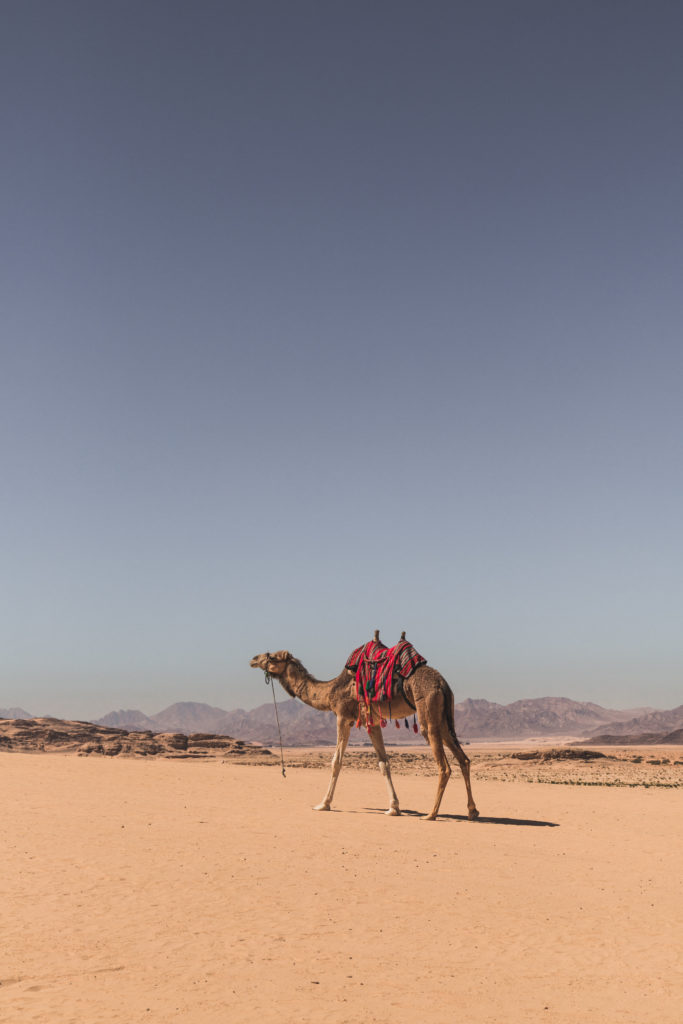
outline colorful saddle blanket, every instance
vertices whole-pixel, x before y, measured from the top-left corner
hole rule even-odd
[[[372,640],[352,652],[346,663],[346,667],[356,672],[356,695],[358,700],[368,706],[370,702],[390,701],[404,695],[403,690],[403,683],[420,665],[427,664],[425,660],[408,641],[403,640],[390,649],[378,641]]]

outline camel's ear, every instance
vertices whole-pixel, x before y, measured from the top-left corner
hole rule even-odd
[[[281,650],[271,655],[271,659],[275,661],[281,661],[285,662],[290,660],[292,655],[286,650]]]

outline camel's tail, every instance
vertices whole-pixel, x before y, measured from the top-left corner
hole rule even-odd
[[[449,685],[446,682],[444,695],[445,703],[446,719],[449,732],[456,743],[458,742],[455,730],[454,719],[454,695]]]

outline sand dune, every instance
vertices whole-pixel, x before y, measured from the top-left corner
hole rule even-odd
[[[475,751],[474,785],[483,820],[467,823],[463,786],[455,775],[445,795],[443,818],[432,824],[417,817],[431,806],[435,779],[398,763],[394,775],[405,812],[400,818],[384,817],[385,788],[378,773],[351,767],[340,776],[337,809],[327,814],[310,811],[325,789],[326,777],[316,767],[290,767],[284,780],[276,767],[207,761],[140,760],[0,753],[3,788],[0,1019],[9,1024],[32,1021],[59,1024],[282,1022],[346,1024],[437,1024],[461,1017],[470,1024],[506,1024],[510,1022],[679,1024],[683,993],[680,946],[683,907],[680,860],[683,819],[679,789],[546,785],[523,781],[524,773],[546,769],[496,753],[478,775]],[[549,770],[580,770],[565,760]]]

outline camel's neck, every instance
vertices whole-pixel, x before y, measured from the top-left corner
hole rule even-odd
[[[333,686],[340,677],[327,681],[317,680],[300,665],[290,662],[281,680],[283,687],[293,696],[297,697],[309,706],[319,710],[331,710],[330,696]]]

